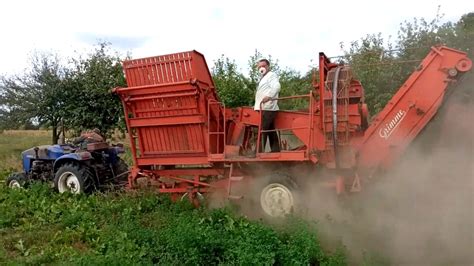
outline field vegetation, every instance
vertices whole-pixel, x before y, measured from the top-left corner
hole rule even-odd
[[[25,189],[11,190],[0,184],[0,264],[37,264],[126,265],[131,264],[214,265],[218,264],[263,265],[281,264],[286,265],[316,264],[323,265],[346,265],[346,260],[342,246],[330,251],[322,249],[316,228],[316,223],[306,222],[294,217],[289,219],[287,223],[276,225],[269,225],[259,221],[253,221],[236,214],[231,207],[217,209],[195,208],[186,202],[173,203],[164,195],[159,195],[152,191],[143,190],[139,191],[101,193],[77,196],[57,193],[46,184],[36,183]],[[11,171],[17,171],[20,167],[20,152],[35,145],[43,144],[50,139],[47,131],[4,131],[0,136],[1,151],[0,155],[1,167],[0,177],[3,181]]]

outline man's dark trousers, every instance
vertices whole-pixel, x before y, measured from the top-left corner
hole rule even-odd
[[[279,140],[278,135],[276,131],[271,131],[273,132],[263,132],[262,135],[262,140],[263,148],[261,144],[260,148],[260,152],[264,152],[265,147],[266,147],[267,138],[268,136],[270,142],[271,152],[279,152],[280,150]],[[277,111],[266,111],[264,110],[262,114],[262,118],[261,125],[262,130],[274,130],[275,126],[274,121],[277,114]]]

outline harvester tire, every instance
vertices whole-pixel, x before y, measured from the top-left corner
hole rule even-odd
[[[9,188],[15,189],[22,188],[26,187],[27,183],[27,178],[25,174],[23,173],[12,173],[6,180],[6,186]]]
[[[267,181],[259,188],[259,200],[261,209],[264,215],[269,218],[274,219],[282,218],[295,212],[298,203],[297,186],[290,176],[280,173],[272,173],[263,179]]]
[[[94,175],[90,168],[86,166],[77,164],[68,163],[59,167],[59,168],[55,175],[54,182],[55,189],[60,193],[69,192],[73,194],[78,194],[89,193],[94,190]]]

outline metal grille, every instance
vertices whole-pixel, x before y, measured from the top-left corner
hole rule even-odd
[[[137,159],[147,158],[147,164],[151,164],[149,158],[156,158],[153,164],[160,164],[160,158],[168,158],[183,156],[207,156],[209,141],[207,137],[207,124],[208,117],[207,104],[208,100],[218,100],[214,90],[214,85],[203,55],[195,51],[186,52],[125,61],[123,65],[127,80],[128,88],[123,88],[118,91],[122,99],[127,116],[127,125],[132,133],[132,137],[136,139],[134,150]]]

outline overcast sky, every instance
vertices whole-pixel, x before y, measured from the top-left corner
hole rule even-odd
[[[172,0],[158,1],[131,0],[127,1],[96,1],[2,0],[0,4],[0,74],[20,73],[27,65],[29,56],[33,50],[54,52],[64,57],[73,55],[75,50],[82,54],[90,49],[99,40],[110,41],[115,49],[125,53],[129,51],[133,58],[158,55],[195,49],[204,54],[209,65],[222,54],[237,61],[242,69],[246,69],[247,61],[257,48],[265,55],[270,54],[279,60],[281,66],[288,67],[304,72],[308,70],[318,52],[322,51],[331,56],[342,54],[338,43],[356,40],[370,33],[382,32],[384,37],[396,34],[400,24],[415,17],[431,20],[435,17],[439,4],[444,15],[443,21],[456,21],[464,14],[474,11],[474,0],[414,0],[380,1],[360,0],[318,1],[314,0],[302,1],[261,1],[257,0],[223,1],[207,0],[185,1]]]

